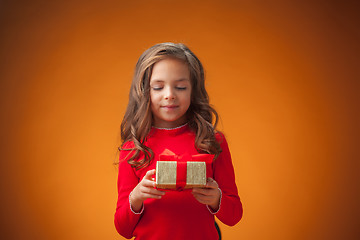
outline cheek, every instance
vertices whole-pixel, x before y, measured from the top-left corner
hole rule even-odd
[[[161,101],[162,97],[161,96],[161,94],[157,93],[152,92],[154,93],[150,93],[150,100],[151,106],[155,106],[154,107],[159,105]]]
[[[187,102],[190,106],[191,102],[191,95],[189,95],[187,99]]]
[[[189,105],[190,107],[191,101],[191,94],[189,93],[188,95],[187,93],[184,97],[183,95],[182,102],[185,107],[186,105],[188,109]]]
[[[156,100],[156,95],[152,92],[150,92],[150,103],[153,104],[154,104],[154,103]]]
[[[190,106],[192,95],[192,91],[189,91],[187,96],[187,100]]]

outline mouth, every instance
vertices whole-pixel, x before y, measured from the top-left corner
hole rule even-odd
[[[161,106],[161,108],[169,109],[173,109],[179,107],[178,105],[164,105],[166,106]]]

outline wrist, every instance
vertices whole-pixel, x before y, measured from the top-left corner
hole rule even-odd
[[[141,199],[136,198],[136,194],[132,194],[134,193],[132,191],[129,195],[129,202],[131,210],[135,213],[142,213],[143,207],[143,201],[139,200]]]
[[[218,210],[219,206],[219,201],[216,202],[212,204],[210,204],[208,205],[213,212],[216,212]]]
[[[207,205],[212,209],[210,210],[213,210],[214,212],[218,211],[219,207],[220,198],[220,194],[217,199],[214,203],[210,204]]]
[[[216,199],[218,199],[215,203],[206,205],[211,214],[215,214],[219,212],[221,207],[222,193],[221,189],[219,187],[218,189],[219,193],[219,197]]]

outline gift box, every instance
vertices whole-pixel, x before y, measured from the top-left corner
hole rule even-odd
[[[210,154],[184,155],[179,156],[175,154],[169,150],[165,150],[162,154],[159,155],[159,159],[156,164],[156,187],[162,189],[174,189],[178,190],[187,189],[195,187],[204,187],[206,184],[207,172],[207,168],[211,163],[214,156]]]

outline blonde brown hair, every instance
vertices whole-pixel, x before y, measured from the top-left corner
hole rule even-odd
[[[128,150],[132,154],[127,162],[137,169],[148,166],[153,158],[153,151],[144,144],[145,140],[151,129],[152,123],[152,115],[150,107],[150,80],[154,64],[166,58],[175,58],[184,61],[188,65],[190,72],[190,78],[192,86],[191,103],[187,112],[187,117],[189,126],[196,134],[195,141],[195,145],[199,152],[203,152],[215,154],[215,158],[220,154],[221,150],[220,144],[216,141],[215,134],[218,121],[218,113],[209,105],[209,98],[205,88],[205,83],[204,70],[202,64],[192,51],[182,43],[161,43],[153,46],[145,51],[140,57],[136,65],[134,74],[130,90],[128,106],[121,125],[121,138],[123,143],[120,150]],[[134,148],[123,148],[124,142],[132,141],[134,144]],[[139,159],[140,151],[144,154],[143,158]]]

